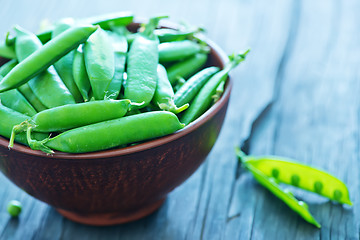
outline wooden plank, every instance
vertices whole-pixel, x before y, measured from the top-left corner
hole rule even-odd
[[[354,37],[353,33],[357,33],[356,27],[352,22],[355,13],[352,9],[359,7],[355,2],[341,2],[340,8],[337,1],[325,5],[320,3],[314,5],[314,1],[302,1],[299,29],[295,47],[281,74],[279,96],[265,121],[259,127],[251,142],[251,153],[258,154],[275,154],[291,157],[327,170],[333,173],[345,181],[348,185],[355,205],[358,198],[358,161],[358,125],[359,99],[358,94],[359,88],[357,66],[360,60],[359,56],[351,53],[359,51],[358,37]],[[351,239],[359,239],[358,209],[339,206],[331,203],[322,198],[298,190],[294,191],[297,197],[310,203],[310,210],[323,226],[321,230],[317,230],[290,211],[287,207],[265,190],[260,187],[255,196],[262,200],[257,203],[252,236],[256,239],[269,238],[286,238],[290,236],[294,239],[316,239],[320,238]]]

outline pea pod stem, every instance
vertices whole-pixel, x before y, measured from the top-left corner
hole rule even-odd
[[[228,77],[228,73],[235,67],[240,63],[245,60],[247,53],[248,55],[249,49],[243,53],[238,54],[234,54],[229,57],[229,61],[226,65],[224,69],[218,72],[209,79],[196,96],[190,106],[188,110],[183,113],[185,114],[181,117],[181,121],[186,124],[188,124],[196,119],[201,115],[208,109],[211,104],[212,100],[211,96],[215,94],[217,86],[223,81],[226,81]]]
[[[32,130],[39,132],[55,132],[62,131],[95,123],[122,117],[124,116],[132,105],[129,100],[104,100],[100,101],[96,101],[74,104],[70,104],[42,111],[31,118],[13,127],[11,138],[9,144],[9,148],[13,147],[14,138],[18,134],[25,131],[29,128]]]
[[[169,82],[166,71],[165,67],[164,67],[160,64],[159,63],[157,70],[158,76],[158,80],[155,93],[152,101],[159,106],[159,108],[163,110],[172,112],[176,114],[177,114],[183,111],[188,108],[189,104],[187,103],[184,104],[179,107],[174,103],[174,92],[170,82]]]

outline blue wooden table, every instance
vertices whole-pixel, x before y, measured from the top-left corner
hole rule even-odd
[[[69,16],[77,18],[118,11],[131,10],[137,16],[145,18],[158,15],[169,15],[174,22],[182,20],[205,27],[208,36],[229,53],[251,47],[252,51],[245,63],[230,74],[235,83],[225,123],[217,142],[205,162],[192,177],[170,194],[162,207],[150,216],[132,223],[108,227],[94,227],[78,224],[64,218],[49,206],[29,196],[0,174],[0,239],[193,239],[359,239],[360,210],[359,206],[360,188],[360,67],[360,1],[352,0],[343,1],[335,0],[312,1],[282,0],[225,0],[221,1],[193,0],[171,1],[160,0],[146,1],[92,1],[88,0],[68,1],[48,1],[32,0],[1,1],[0,7],[0,32],[5,34],[14,23],[36,32],[41,19],[55,20]],[[354,206],[350,207],[339,205],[310,193],[291,188],[297,198],[305,200],[314,216],[322,225],[322,229],[317,229],[303,220],[283,203],[256,182],[252,176],[239,167],[233,148],[243,144],[250,154],[275,154],[297,159],[302,162],[327,170],[343,180],[348,186]],[[18,219],[11,219],[6,211],[6,203],[12,199],[19,199],[23,204],[23,212]]]

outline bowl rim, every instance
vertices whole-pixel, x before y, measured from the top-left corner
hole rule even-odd
[[[220,99],[195,120],[183,128],[171,134],[135,145],[122,148],[117,148],[93,152],[72,154],[74,153],[66,153],[57,151],[53,154],[49,155],[39,150],[33,150],[26,146],[15,142],[13,147],[10,151],[15,151],[24,154],[45,158],[67,160],[84,160],[99,159],[117,157],[139,152],[145,151],[145,150],[158,147],[166,143],[171,142],[184,136],[202,126],[206,121],[214,116],[225,105],[229,98],[233,83],[229,75],[225,90]],[[228,62],[228,58],[224,51],[214,42],[206,37],[204,39],[210,47],[212,52],[216,53],[223,66]],[[1,135],[0,138],[0,146],[7,148],[9,140]],[[161,24],[161,27],[170,28],[176,28],[176,24],[167,21],[166,24]]]

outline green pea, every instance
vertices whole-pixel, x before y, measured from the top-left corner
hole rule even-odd
[[[295,174],[294,173],[291,177],[291,184],[294,186],[298,187],[300,182],[300,179],[299,175]]]
[[[272,175],[274,178],[278,178],[279,174],[279,170],[275,168],[273,169],[272,170]]]
[[[340,202],[342,198],[342,194],[343,195],[341,191],[337,189],[334,191],[333,197],[334,195],[334,200],[339,201]]]
[[[314,190],[316,193],[321,194],[321,193],[323,189],[323,185],[320,181],[316,181],[314,184]]]
[[[15,200],[13,200],[9,202],[7,208],[8,213],[13,217],[18,217],[20,214],[22,210],[22,205],[19,201]]]

